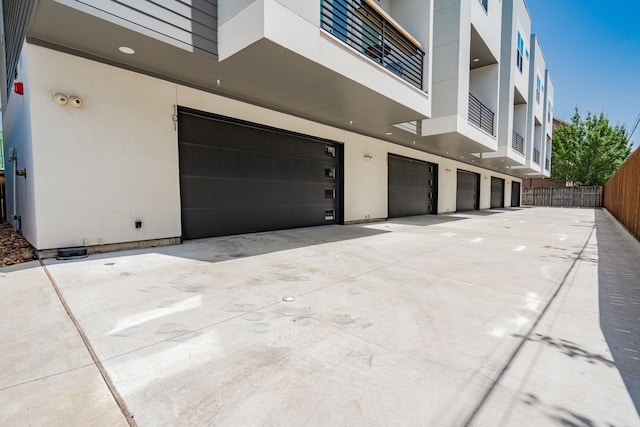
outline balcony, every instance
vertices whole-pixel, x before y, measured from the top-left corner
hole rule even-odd
[[[475,97],[473,94],[469,93],[468,121],[472,124],[484,131],[490,135],[494,136],[494,123],[495,113]]]
[[[540,163],[540,151],[536,148],[534,148],[533,158],[533,162],[539,165]]]
[[[523,155],[524,155],[524,140],[522,136],[515,131],[513,131],[512,136],[512,146],[513,150]]]
[[[422,49],[420,43],[407,32],[371,0],[321,0],[321,24],[322,28],[355,50],[363,54],[419,89],[423,89],[423,66],[425,53]]]

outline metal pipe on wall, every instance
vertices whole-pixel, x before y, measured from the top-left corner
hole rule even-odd
[[[10,158],[9,159],[13,165],[12,177],[13,197],[13,213],[12,218],[13,222],[13,226],[17,228],[16,226],[17,216],[17,151],[15,147],[11,147],[9,150],[9,154]]]

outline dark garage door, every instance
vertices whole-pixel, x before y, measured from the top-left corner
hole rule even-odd
[[[521,184],[518,182],[513,181],[511,187],[512,192],[511,193],[511,206],[514,207],[518,207],[520,206],[520,202]]]
[[[467,211],[479,209],[479,200],[480,178],[479,174],[474,173],[458,169],[457,174],[456,211]]]
[[[491,203],[490,208],[500,208],[504,207],[504,187],[505,183],[504,179],[497,178],[492,176],[491,181]]]
[[[389,154],[388,159],[388,214],[389,218],[437,213],[436,203],[437,199],[437,165],[417,160]]]
[[[341,220],[341,168],[342,146],[332,142],[217,116],[180,108],[178,126],[182,232],[184,239],[189,239],[337,223]]]

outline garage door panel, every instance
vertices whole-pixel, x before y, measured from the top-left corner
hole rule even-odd
[[[511,206],[514,207],[519,207],[520,205],[521,184],[519,182],[513,181],[512,183],[511,202]]]
[[[500,208],[504,207],[504,188],[505,180],[500,178],[492,177],[491,180],[491,201],[490,208]]]
[[[327,181],[326,169],[336,168],[336,161],[330,158],[312,159],[304,159],[283,155],[256,153],[205,146],[197,146],[193,144],[182,144],[181,149],[181,162],[189,165],[189,174],[197,176],[210,175],[212,170],[215,170],[215,175],[233,178],[262,179],[267,176],[273,179],[308,181]]]
[[[317,139],[301,135],[277,132],[272,132],[261,126],[242,123],[231,119],[217,118],[213,120],[206,115],[200,117],[189,114],[181,114],[180,118],[181,142],[188,144],[193,143],[197,145],[208,146],[255,153],[284,153],[292,157],[322,160],[327,157],[324,146],[318,143]],[[303,144],[309,141],[313,144]]]
[[[470,211],[479,209],[479,182],[480,176],[475,173],[461,170],[457,170],[457,175],[456,211]]]
[[[389,218],[436,213],[437,165],[426,162],[390,154],[388,158],[388,214]]]
[[[186,239],[336,223],[339,217],[338,205],[341,197],[340,170],[341,149],[338,144],[273,129],[230,122],[231,119],[197,115],[181,110],[179,120],[179,144],[183,234]]]
[[[327,223],[323,206],[310,206],[278,206],[266,207],[258,213],[248,211],[242,207],[218,207],[187,210],[183,211],[183,233],[187,236],[221,236],[282,229],[319,225],[323,225]],[[225,221],[219,221],[222,217]],[[310,218],[315,219],[310,222]]]
[[[252,207],[285,205],[290,206],[312,204],[329,207],[335,207],[338,194],[338,187],[337,183],[292,182],[280,181],[248,180],[229,178],[183,177],[182,181],[188,190],[184,191],[182,204],[183,209],[205,207],[223,207],[234,206],[246,208]]]

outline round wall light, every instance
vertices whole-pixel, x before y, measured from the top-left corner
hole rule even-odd
[[[56,93],[53,97],[55,103],[61,106],[67,105],[68,101],[68,97],[64,94],[60,93]]]
[[[69,105],[74,108],[81,108],[83,104],[83,103],[82,99],[76,96],[71,96],[69,99]]]
[[[132,48],[126,46],[122,46],[118,48],[120,52],[124,53],[125,54],[131,55],[135,54],[135,50]]]

